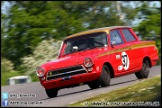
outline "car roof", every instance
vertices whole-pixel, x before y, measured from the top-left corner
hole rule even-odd
[[[105,27],[94,29],[89,30],[77,33],[69,36],[65,38],[65,40],[71,38],[79,36],[86,34],[100,32],[106,32],[108,34],[110,30],[120,28],[131,28],[128,26],[112,26],[108,27]]]

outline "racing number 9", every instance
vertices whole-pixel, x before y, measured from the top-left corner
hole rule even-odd
[[[128,60],[127,55],[122,55],[122,62],[124,67],[127,67],[127,64]]]
[[[126,71],[129,67],[129,58],[126,52],[122,52],[122,61],[123,67]]]

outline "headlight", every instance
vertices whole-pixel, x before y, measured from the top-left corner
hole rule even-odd
[[[84,66],[88,68],[91,67],[92,67],[93,63],[91,59],[89,58],[85,58],[84,62]]]
[[[45,72],[45,69],[41,67],[37,67],[36,70],[37,76],[40,77],[44,76]]]

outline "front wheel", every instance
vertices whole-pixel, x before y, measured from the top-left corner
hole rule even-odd
[[[147,78],[149,74],[150,68],[148,59],[144,59],[142,66],[142,70],[138,72],[135,73],[136,77],[139,79]]]
[[[105,65],[102,67],[102,71],[100,77],[96,80],[89,83],[88,84],[91,89],[95,89],[100,87],[101,84],[101,87],[109,86],[110,85],[111,75],[110,77],[110,72],[109,68]]]
[[[105,64],[102,69],[102,70],[99,80],[101,87],[109,86],[110,84],[111,77],[110,74],[110,70],[109,69]]]
[[[99,88],[100,84],[99,84],[98,80],[94,80],[96,81],[93,81],[89,83],[88,82],[88,86],[92,89],[96,89]]]
[[[58,89],[53,88],[51,89],[45,89],[46,93],[49,98],[57,97],[58,91]]]

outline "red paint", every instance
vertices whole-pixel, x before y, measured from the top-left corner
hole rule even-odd
[[[146,46],[147,43],[152,41],[140,41],[134,32],[131,28],[128,28],[135,38],[137,40],[130,42],[126,42],[126,40],[123,35],[124,35],[121,30],[122,28],[118,28],[122,37],[124,41],[124,43],[123,44],[112,47],[110,43],[110,34],[107,34],[108,45],[105,47],[99,47],[91,49],[84,50],[82,51],[64,55],[64,51],[66,47],[65,43],[63,44],[59,55],[57,60],[51,61],[39,66],[44,68],[46,72],[44,76],[43,77],[45,77],[45,80],[41,80],[42,77],[40,77],[40,81],[43,87],[47,89],[54,88],[60,88],[69,87],[76,84],[84,83],[95,80],[100,77],[100,75],[102,67],[105,63],[109,63],[112,66],[113,70],[111,71],[114,75],[114,77],[115,77],[132,73],[139,71],[142,67],[142,62],[144,58],[144,57],[148,57],[150,59],[151,63],[151,67],[155,65],[158,59],[158,52],[156,48],[155,47],[155,43],[149,44],[153,46]],[[53,80],[46,81],[48,72],[52,71],[53,70],[57,70],[74,66],[78,66],[76,65],[82,65],[85,69],[87,71],[86,73],[68,76],[69,77],[71,77],[67,80],[63,80],[64,78],[65,77],[60,77]],[[122,63],[122,52],[124,52],[128,55],[129,59],[129,66],[127,70],[123,70],[125,69],[123,67],[122,70],[118,69]],[[90,58],[93,62],[92,71],[88,71],[86,67],[85,67],[83,63],[85,58]],[[106,53],[107,51],[107,55],[101,55],[105,53]],[[66,70],[65,73],[66,75]]]

